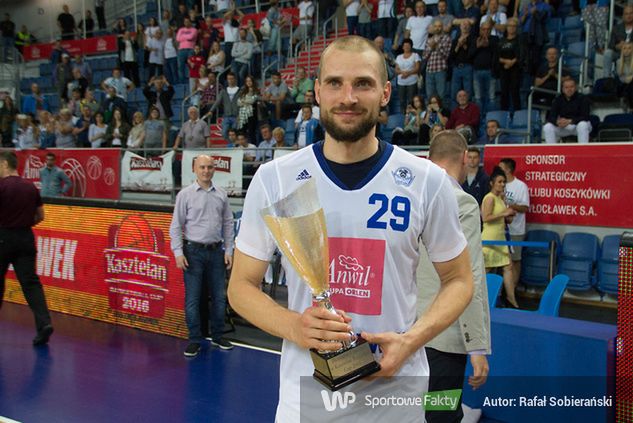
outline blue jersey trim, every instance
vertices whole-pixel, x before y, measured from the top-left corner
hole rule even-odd
[[[385,149],[380,158],[376,164],[363,180],[358,183],[356,187],[350,188],[346,187],[330,168],[323,153],[323,149],[324,141],[321,141],[312,145],[312,148],[319,165],[327,177],[342,190],[351,191],[361,189],[371,181],[383,168],[393,152],[394,148],[392,144],[388,143],[385,143]]]

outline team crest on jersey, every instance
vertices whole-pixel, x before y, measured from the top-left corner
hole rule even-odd
[[[330,237],[328,241],[330,256],[329,277],[330,289],[334,306],[348,312],[365,315],[380,315],[382,310],[382,293],[385,247],[385,240],[348,238],[334,238]]]
[[[409,187],[415,178],[415,177],[410,169],[406,167],[401,167],[392,173],[394,180],[397,185],[402,185],[406,187]]]

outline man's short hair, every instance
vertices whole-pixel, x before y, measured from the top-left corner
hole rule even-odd
[[[281,77],[281,73],[278,71],[275,71],[271,72],[271,77],[274,76],[276,76]]]
[[[46,158],[50,158],[48,157],[55,159],[56,157],[56,155],[54,153],[50,152],[49,151],[46,155]]]
[[[308,103],[303,103],[305,104],[302,104],[301,108],[302,110],[307,108],[308,109],[311,111],[312,111],[312,107],[314,107],[312,105]]]
[[[272,130],[272,129],[271,125],[267,123],[262,123],[264,124],[261,124],[259,128],[261,129],[259,130],[265,129]]]
[[[468,147],[466,140],[460,133],[455,130],[444,130],[433,137],[433,138],[430,144],[429,155],[429,159],[433,161],[444,160],[460,160],[464,157],[464,153]]]
[[[18,162],[17,156],[15,152],[13,151],[0,151],[0,162],[6,162],[10,170],[17,170]]]
[[[236,134],[237,136],[237,131],[236,129],[231,127],[231,129],[230,127],[227,131],[227,134],[232,132]]]
[[[514,174],[516,167],[516,162],[514,159],[510,158],[502,158],[499,162],[499,163],[503,163],[509,168],[510,172],[510,173]]]
[[[500,128],[500,122],[498,120],[494,119],[491,119],[487,121],[487,125],[489,123],[495,123],[498,128]]]
[[[328,45],[322,53],[317,70],[317,78],[320,79],[324,60],[330,50],[339,50],[353,52],[359,52],[370,51],[375,52],[382,62],[382,64],[379,68],[380,78],[383,85],[387,83],[388,79],[387,65],[383,54],[375,45],[372,41],[363,37],[352,35],[338,38],[333,42]]]
[[[470,148],[469,146],[467,150],[469,154],[470,153],[476,153],[480,156],[481,154],[480,149],[476,147],[472,146]]]

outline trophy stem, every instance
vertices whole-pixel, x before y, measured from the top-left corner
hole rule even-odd
[[[313,296],[314,301],[318,303],[319,306],[325,308],[330,312],[334,314],[338,314],[332,304],[330,300],[330,291],[326,291],[321,293],[314,295]],[[350,341],[340,341],[343,345],[342,350],[348,349],[355,346],[357,342],[357,337],[353,331],[350,331]]]

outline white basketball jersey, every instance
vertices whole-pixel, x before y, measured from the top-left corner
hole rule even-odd
[[[467,246],[459,224],[457,204],[450,181],[445,172],[430,161],[416,157],[397,147],[387,144],[377,164],[367,177],[353,190],[346,189],[330,169],[324,156],[321,142],[261,166],[252,181],[245,200],[241,226],[236,245],[242,252],[259,260],[269,261],[275,249],[274,241],[260,215],[262,209],[287,196],[310,178],[315,178],[320,202],[325,212],[329,242],[330,264],[329,280],[333,306],[348,313],[352,319],[351,325],[356,333],[407,332],[416,321],[417,290],[415,273],[418,263],[418,242],[422,240],[433,262],[445,262],[458,256]],[[299,422],[299,377],[312,375],[314,368],[309,352],[288,341],[283,342],[280,374],[280,398],[277,414],[278,422]],[[288,290],[288,308],[300,313],[311,306],[311,291],[284,260]],[[404,364],[397,375],[403,376],[429,376],[428,364],[422,348]],[[371,391],[371,382],[361,381],[351,385],[349,389],[356,390],[363,386]],[[418,394],[427,388],[425,383]]]

